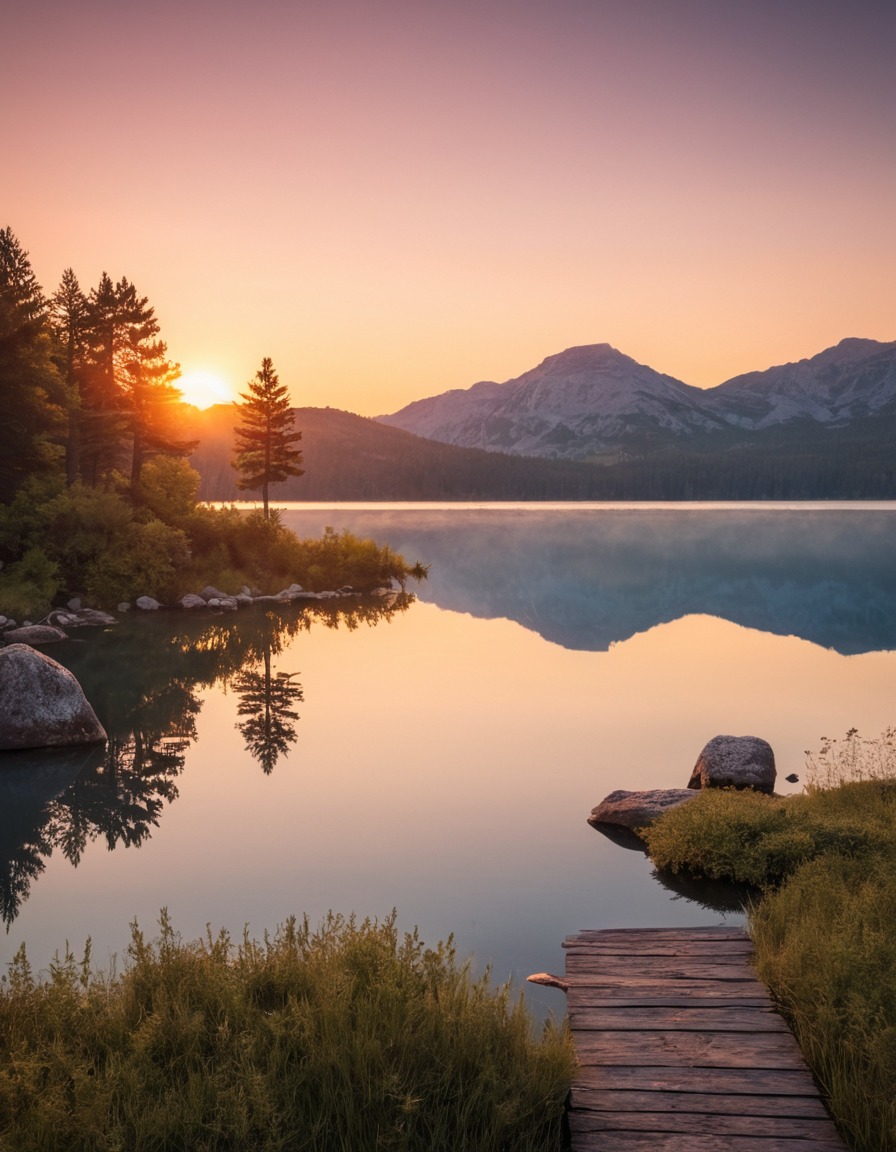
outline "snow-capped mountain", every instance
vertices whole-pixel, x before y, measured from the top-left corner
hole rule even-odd
[[[440,442],[528,455],[584,460],[610,459],[659,448],[700,433],[709,435],[726,431],[758,431],[800,419],[833,426],[875,413],[896,400],[896,344],[849,338],[810,359],[737,377],[709,390],[696,388],[641,364],[606,344],[579,346],[549,357],[535,368],[506,383],[483,382],[412,403],[396,413],[378,418],[385,423]]]

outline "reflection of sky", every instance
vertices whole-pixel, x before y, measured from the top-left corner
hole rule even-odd
[[[396,905],[403,926],[419,925],[426,940],[456,933],[461,953],[494,960],[498,976],[562,967],[561,939],[580,928],[718,922],[719,915],[675,899],[651,879],[648,862],[602,838],[584,822],[592,807],[611,789],[682,786],[704,742],[716,733],[755,734],[769,739],[776,752],[780,777],[803,768],[803,750],[854,725],[870,736],[891,722],[896,653],[845,657],[793,638],[763,634],[702,615],[661,625],[601,653],[566,650],[507,620],[484,620],[420,603],[390,623],[349,633],[314,626],[274,660],[273,671],[296,672],[305,689],[297,742],[266,778],[236,732],[238,698],[217,688],[205,691],[197,744],[189,750],[176,799],[142,848],[108,853],[100,842],[89,846],[77,870],[55,853],[1,947],[5,962],[25,938],[38,965],[68,939],[76,949],[90,933],[100,962],[110,949],[123,950],[131,916],[149,929],[163,904],[183,934],[198,936],[206,923],[259,933],[296,911],[316,919],[329,908],[383,916]],[[536,992],[539,1001],[563,1009],[550,992]]]

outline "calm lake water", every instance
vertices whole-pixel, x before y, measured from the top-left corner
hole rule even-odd
[[[129,619],[51,650],[77,674],[112,738],[107,754],[22,770],[0,753],[0,854],[6,934],[0,938],[3,967],[24,939],[38,968],[69,941],[77,952],[89,934],[97,962],[124,952],[132,917],[150,931],[163,905],[186,938],[219,926],[260,935],[294,913],[318,920],[328,909],[382,917],[396,906],[401,924],[432,942],[454,932],[460,953],[504,979],[563,968],[562,939],[579,928],[737,923],[709,894],[660,884],[642,854],[618,847],[585,824],[591,809],[611,789],[684,786],[703,743],[718,733],[753,734],[769,739],[777,756],[780,791],[789,772],[803,773],[804,751],[853,727],[872,737],[896,720],[896,505],[740,507],[686,506],[352,506],[288,508],[284,521],[305,536],[331,525],[374,537],[431,566],[430,579],[387,611],[244,610],[239,616],[172,612]],[[535,1007],[564,1008],[560,994],[533,988]],[[260,721],[267,699],[272,723]]]

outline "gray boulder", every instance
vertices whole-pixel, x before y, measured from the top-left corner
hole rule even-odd
[[[763,739],[751,736],[738,737],[720,734],[709,741],[700,754],[688,784],[688,789],[719,788],[751,789],[770,795],[774,790],[776,771],[774,754],[770,745]]]
[[[0,650],[0,750],[8,750],[98,743],[107,740],[106,733],[87,700],[76,678],[66,669],[46,655],[25,644],[14,644]]]
[[[72,597],[67,603],[67,607],[73,612],[79,612],[82,607],[82,600],[78,597]]]
[[[217,599],[219,600],[227,594],[217,589],[212,585],[207,586],[201,591],[200,596],[207,602],[212,599]]]
[[[41,645],[59,642],[68,638],[66,633],[59,628],[49,625],[37,625],[34,624],[6,631],[4,635],[4,641],[14,644]]]
[[[609,794],[591,813],[587,823],[595,827],[604,824],[621,826],[636,831],[651,824],[668,811],[695,798],[696,792],[686,789],[656,789],[641,791],[617,790]]]
[[[139,596],[135,602],[137,608],[144,611],[153,611],[158,610],[161,606],[160,602],[149,596]]]
[[[182,597],[178,604],[183,608],[188,609],[204,608],[207,605],[205,599],[200,595],[189,593]]]

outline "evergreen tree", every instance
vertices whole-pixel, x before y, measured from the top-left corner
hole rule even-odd
[[[105,272],[98,287],[91,292],[88,304],[89,347],[85,389],[85,431],[82,452],[87,480],[93,484],[115,467],[128,470],[134,497],[139,495],[140,472],[145,461],[156,454],[188,455],[196,443],[178,438],[173,407],[181,396],[174,383],[179,375],[179,366],[167,360],[167,346],[159,337],[160,327],[147,297],[139,297],[133,284],[123,277],[116,285]]]
[[[74,271],[69,268],[64,271],[59,287],[50,300],[51,321],[57,344],[57,359],[65,386],[65,407],[67,416],[66,459],[66,480],[69,486],[78,479],[80,470],[81,425],[83,413],[82,399],[88,344],[88,301],[81,289]]]
[[[301,439],[301,431],[294,431],[294,413],[290,407],[288,389],[280,383],[270,358],[265,357],[254,379],[248,383],[248,393],[240,393],[243,404],[235,404],[242,423],[234,429],[236,436],[234,467],[239,473],[237,485],[241,491],[262,489],[265,521],[269,519],[269,485],[283,482],[290,476],[303,475],[301,451],[292,446]]]
[[[28,258],[11,229],[0,229],[0,413],[0,502],[8,501],[29,473],[53,467],[58,454],[52,447],[52,439],[61,431],[61,382],[52,358],[52,345],[47,316],[47,305]]]
[[[290,746],[297,739],[294,722],[300,718],[292,705],[304,701],[301,685],[291,683],[294,674],[282,673],[272,674],[270,645],[265,645],[263,656],[263,672],[241,671],[234,679],[233,686],[239,697],[238,715],[246,718],[236,726],[246,741],[246,749],[258,762],[266,776],[270,774],[281,756],[287,756]]]

